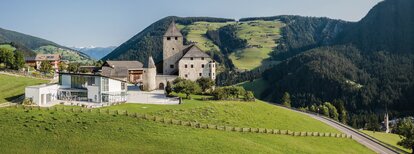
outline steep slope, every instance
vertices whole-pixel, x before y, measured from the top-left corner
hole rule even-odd
[[[363,127],[376,130],[380,129],[378,121],[387,107],[392,116],[412,115],[414,111],[413,97],[414,89],[414,60],[412,36],[414,36],[412,21],[413,21],[412,13],[414,1],[400,0],[386,0],[373,8],[359,23],[348,24],[340,34],[324,47],[315,48],[304,52],[287,60],[263,74],[269,88],[259,97],[279,103],[284,92],[291,93],[293,105],[297,107],[305,107],[314,104],[318,105],[326,101],[335,102],[344,101],[346,108],[350,113],[348,120],[352,125],[359,128]],[[352,45],[340,45],[342,44],[354,44]]]
[[[339,39],[339,43],[350,43],[354,44],[364,51],[377,51],[382,50],[401,53],[414,53],[414,1],[410,0],[386,0],[381,2],[371,9],[367,15],[360,21],[351,25],[343,33]]]
[[[146,28],[118,47],[113,51],[109,54],[102,58],[102,60],[137,60],[142,62],[145,64],[147,60],[149,55],[152,55],[156,64],[162,60],[162,37],[166,30],[168,26],[174,19],[176,23],[183,25],[188,25],[192,23],[200,21],[213,22],[222,22],[235,21],[232,19],[215,18],[203,17],[190,17],[184,18],[180,17],[170,16],[157,21]]]
[[[40,38],[13,31],[8,30],[0,28],[0,44],[3,43],[7,43],[11,44],[16,47],[20,50],[26,55],[24,56],[33,56],[37,53],[59,53],[63,55],[63,59],[71,61],[82,60],[82,62],[86,62],[90,61],[90,57],[87,55],[75,50],[73,50],[50,41]]]
[[[336,40],[338,35],[344,30],[344,28],[352,23],[344,21],[320,17],[309,17],[295,16],[284,15],[280,16],[266,17],[261,17],[243,18],[239,21],[252,21],[257,20],[272,21],[276,20],[280,21],[286,25],[281,28],[281,38],[277,40],[278,46],[274,48],[273,52],[271,53],[272,57],[276,60],[284,60],[297,54],[316,47],[333,44]]]

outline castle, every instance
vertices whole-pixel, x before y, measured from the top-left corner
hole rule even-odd
[[[158,89],[164,89],[167,84],[167,81],[172,81],[178,77],[194,81],[200,78],[209,78],[215,81],[216,75],[216,65],[214,60],[207,54],[194,44],[184,45],[184,40],[183,36],[176,26],[174,20],[169,26],[163,37],[163,58],[161,63],[159,63],[163,65],[159,65],[158,69],[162,69],[162,73],[157,75],[157,68],[155,63],[151,55],[148,59],[148,64],[146,68],[138,69],[140,68],[131,69],[127,69],[128,74],[127,77],[129,82],[133,83],[137,83],[142,85],[142,90],[150,91]]]

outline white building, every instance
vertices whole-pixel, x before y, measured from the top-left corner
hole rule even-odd
[[[37,105],[45,105],[61,101],[80,101],[98,103],[107,103],[122,102],[126,102],[127,94],[127,86],[126,81],[114,78],[107,77],[100,75],[88,74],[59,73],[59,84],[46,85],[32,86],[26,87],[25,92],[25,97],[31,99]]]

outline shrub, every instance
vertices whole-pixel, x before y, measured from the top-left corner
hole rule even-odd
[[[255,99],[254,95],[252,91],[247,91],[244,96],[244,100],[247,101],[255,101]]]
[[[230,86],[228,87],[224,87],[216,88],[212,93],[213,98],[217,100],[224,100],[239,99],[239,96],[245,96],[247,95],[245,89],[242,87],[234,86]],[[248,95],[252,95],[254,94],[250,94]],[[254,96],[253,97],[254,99]]]
[[[22,103],[24,105],[34,105],[34,103],[32,99],[33,98],[25,98]]]

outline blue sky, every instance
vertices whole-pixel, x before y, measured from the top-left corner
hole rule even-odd
[[[202,16],[221,17],[238,19],[244,17],[268,16],[281,15],[294,15],[326,17],[351,21],[358,21],[376,4],[383,0],[268,0],[158,0],[74,0],[1,0],[0,13],[0,27],[32,35],[50,40],[62,45],[69,46],[118,46],[133,36],[152,23],[164,17],[172,15],[179,16]]]

